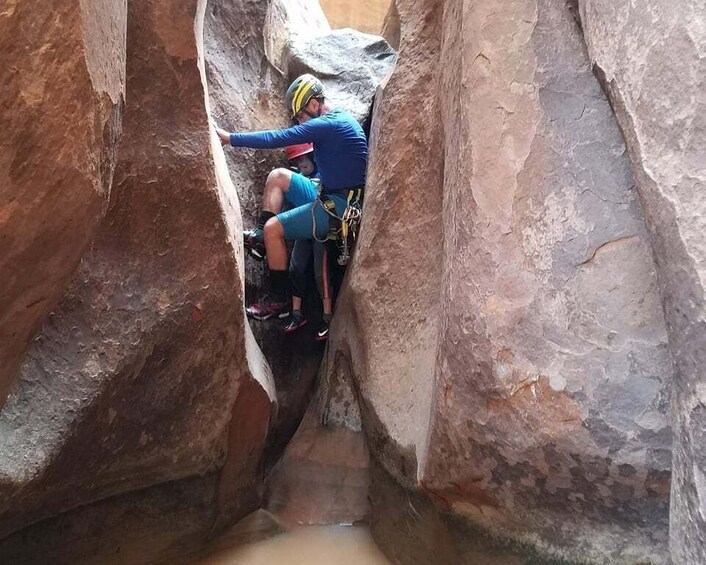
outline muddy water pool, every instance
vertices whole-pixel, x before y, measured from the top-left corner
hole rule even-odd
[[[391,564],[375,544],[367,526],[306,526],[282,533],[267,539],[231,548],[221,546],[217,552],[197,562],[200,565],[385,565]]]

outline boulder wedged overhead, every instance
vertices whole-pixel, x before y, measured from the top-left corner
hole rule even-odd
[[[347,286],[334,323],[329,359],[349,358],[373,457],[403,486],[422,489],[445,513],[464,518],[495,535],[536,546],[543,554],[617,562],[666,561],[671,436],[667,413],[671,365],[653,260],[624,143],[609,105],[589,67],[581,33],[568,6],[544,0],[524,2],[506,1],[484,4],[398,2],[402,39],[397,67],[378,99],[363,225]]]
[[[0,345],[0,409],[18,372],[24,353],[46,314],[56,305],[106,210],[115,163],[125,91],[126,0],[92,2],[61,0],[46,10],[46,3],[33,1],[4,3],[0,17],[0,46],[3,62],[0,72],[0,198]]]
[[[368,116],[375,91],[378,85],[393,68],[396,57],[395,52],[382,37],[366,34],[350,29],[338,30],[313,38],[301,35],[299,41],[291,42],[283,54],[282,67],[291,78],[304,73],[310,73],[323,80],[327,99],[332,106],[344,108],[360,122]]]
[[[706,296],[703,289],[706,276],[706,243],[704,236],[706,225],[706,98],[706,7],[702,1],[692,0],[675,3],[659,0],[632,3],[623,1],[582,0],[579,4],[584,36],[593,65],[610,99],[625,138],[656,260],[675,371],[673,388],[672,419],[675,439],[670,526],[671,557],[675,563],[700,563],[706,561],[706,455],[704,451],[706,362]]]
[[[282,72],[286,71],[286,62],[285,57],[292,44],[314,40],[318,37],[331,32],[331,28],[318,0],[270,0],[263,28],[263,32],[266,56],[270,62]]]
[[[209,122],[201,46],[205,1],[152,0],[130,2],[128,12],[127,101],[124,118],[124,132],[107,215],[60,304],[49,317],[28,352],[18,382],[0,417],[0,537],[36,520],[111,497],[172,481],[176,490],[182,481],[194,476],[220,477],[215,487],[205,488],[202,503],[212,523],[227,523],[258,505],[262,454],[275,397],[269,369],[245,321],[241,224],[238,199],[228,174],[223,153]],[[243,72],[252,84],[260,80],[260,68],[243,58]]]

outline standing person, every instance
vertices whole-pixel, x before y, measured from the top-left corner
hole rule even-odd
[[[265,185],[260,216],[256,228],[244,233],[246,247],[251,252],[256,251],[266,255],[270,271],[271,291],[260,303],[263,313],[286,317],[290,308],[290,283],[287,271],[287,251],[285,240],[305,240],[324,237],[329,230],[330,211],[341,217],[354,195],[359,195],[364,187],[368,153],[367,140],[361,127],[355,119],[343,110],[331,108],[326,101],[322,83],[314,76],[306,73],[293,81],[286,93],[286,104],[291,116],[298,124],[286,129],[243,133],[231,133],[216,127],[221,143],[239,147],[264,148],[278,148],[293,144],[312,143],[322,187],[319,199],[282,213],[285,196],[291,190],[297,191],[304,177],[287,169],[276,169],[270,173]]]

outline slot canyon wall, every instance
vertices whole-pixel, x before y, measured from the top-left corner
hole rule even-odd
[[[705,274],[706,247],[703,237],[706,219],[704,188],[706,180],[706,103],[703,92],[706,85],[706,4],[691,0],[675,3],[651,0],[634,4],[588,0],[580,2],[580,15],[591,60],[611,101],[626,141],[658,268],[670,343],[674,356],[673,402],[674,466],[670,521],[671,556],[674,563],[706,563],[706,498],[704,435],[706,428],[703,366],[706,349],[704,278]]]
[[[112,1],[85,7],[83,2],[66,2],[53,18],[34,20],[28,2],[0,14],[0,20],[20,46],[8,45],[8,53],[17,59],[2,76],[5,121],[18,134],[4,142],[0,159],[11,183],[3,186],[3,270],[11,284],[3,295],[3,329],[17,329],[16,341],[3,351],[3,384],[10,392],[0,414],[0,560],[20,563],[48,559],[67,562],[185,561],[204,541],[260,505],[264,464],[278,456],[304,414],[320,362],[323,347],[309,339],[285,342],[279,327],[246,323],[243,308],[246,292],[266,284],[261,265],[243,259],[242,224],[253,220],[268,171],[283,164],[281,151],[223,151],[208,123],[214,121],[233,130],[271,129],[288,124],[281,97],[291,77],[269,61],[264,38],[279,36],[281,52],[271,59],[286,70],[283,56],[300,67],[340,65],[342,54],[356,54],[352,71],[325,79],[335,100],[353,100],[345,85],[357,88],[356,114],[366,116],[376,86],[394,62],[394,53],[381,39],[354,32],[332,33],[317,2],[284,3],[156,0],[147,2]],[[309,49],[313,21],[320,27],[321,51]],[[35,295],[47,295],[25,308]],[[11,363],[19,364],[15,379]]]
[[[543,558],[604,563],[668,562],[670,532],[673,557],[687,563],[701,562],[704,543],[700,506],[700,374],[700,265],[703,169],[702,74],[703,10],[688,1],[673,14],[666,2],[621,3],[505,0],[486,6],[479,3],[398,1],[401,43],[397,68],[377,97],[364,220],[356,254],[338,309],[327,357],[327,380],[336,421],[364,428],[378,472],[373,485],[373,528],[377,540],[396,563],[477,563],[480,558],[469,538],[484,539],[514,564],[520,547]],[[671,422],[677,422],[677,453],[670,526]],[[340,402],[353,397],[359,402],[362,422]],[[670,423],[670,388],[677,373]]]
[[[323,353],[307,335],[286,341],[275,324],[248,325],[242,308],[268,283],[262,265],[244,259],[240,231],[254,223],[265,177],[282,159],[275,151],[222,150],[209,121],[237,131],[285,126],[282,93],[296,73],[313,72],[321,76],[333,100],[363,119],[376,92],[364,218],[357,248],[343,287],[320,372],[325,424],[364,430],[371,456],[371,523],[374,536],[393,563],[669,563],[706,563],[703,342],[704,201],[706,8],[698,1],[500,0],[490,3],[443,0],[397,0],[390,4],[384,34],[399,50],[398,59],[383,40],[346,30],[332,30],[315,0],[99,0],[61,0],[48,11],[32,0],[0,8],[1,91],[0,196],[0,562],[184,562],[206,539],[259,506],[264,466],[276,461],[307,407]]]
[[[4,5],[0,17],[0,45],[3,61],[0,77],[0,124],[3,134],[0,150],[0,270],[3,279],[0,297],[0,409],[17,375],[22,357],[44,316],[55,306],[105,213],[110,193],[125,94],[126,3],[119,1],[79,2],[64,0],[55,4],[52,11],[39,9],[36,2],[14,2]]]
[[[65,265],[73,274],[68,286],[26,351],[18,379],[0,415],[0,538],[31,524],[36,525],[0,542],[0,555],[12,562],[31,561],[39,556],[74,562],[101,558],[123,563],[136,550],[144,561],[182,552],[185,544],[239,518],[259,505],[262,453],[275,405],[275,392],[269,368],[253,337],[243,313],[244,277],[239,201],[227,171],[224,155],[209,124],[201,41],[207,2],[158,0],[142,2],[102,2],[104,20],[113,6],[128,14],[119,35],[127,38],[122,133],[119,149],[109,127],[86,149],[103,114],[87,115],[92,129],[80,127],[49,123],[49,139],[60,134],[68,140],[45,152],[45,176],[52,175],[54,155],[79,161],[96,176],[69,188],[53,187],[68,209],[87,234],[89,225],[100,223],[79,265]],[[239,59],[247,87],[269,84],[260,50]],[[92,200],[111,198],[104,220],[98,221],[99,204],[82,203],[74,192],[94,188],[116,164],[112,187],[99,190]],[[87,90],[65,67],[63,81],[45,83],[44,103],[63,95],[66,79]],[[33,233],[34,243],[49,252],[69,246],[57,235],[49,246],[41,232]],[[84,20],[86,38],[111,29],[104,21]],[[81,102],[92,93],[89,89],[66,106],[69,111],[87,113]],[[34,152],[17,153],[15,167],[33,167]],[[85,59],[107,72],[113,69],[100,59],[101,50]],[[255,5],[231,4],[236,20]],[[260,6],[260,21],[250,23],[259,39],[266,6]],[[253,170],[245,156],[236,157],[239,171]],[[243,127],[258,127],[249,114],[240,112]],[[56,17],[53,23],[70,31],[76,23]],[[110,86],[109,77],[93,81],[97,88]],[[115,156],[100,167],[97,155]],[[67,11],[85,3],[67,2]],[[50,269],[40,254],[34,260]],[[109,22],[119,30],[118,17]],[[60,37],[64,29],[49,30]],[[58,279],[40,282],[58,285]]]

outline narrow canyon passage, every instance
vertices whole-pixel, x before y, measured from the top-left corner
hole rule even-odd
[[[706,562],[706,360],[706,243],[706,4],[701,0],[340,0],[54,0],[25,0],[0,7],[0,302],[0,564],[226,564],[561,565],[701,564]],[[287,271],[254,259],[248,233],[261,224],[264,186],[272,171],[295,164],[283,146],[238,147],[246,132],[288,129],[294,121],[325,120],[329,103],[358,136],[358,179],[339,190],[364,189],[362,219],[348,267],[330,270],[335,295],[333,319],[323,317],[326,297],[311,271],[300,314],[307,323],[286,334],[283,313],[295,318],[293,300],[264,322],[253,309],[277,291]],[[322,93],[304,115],[286,88],[304,74],[314,76]],[[332,138],[311,138],[311,153],[323,163]],[[319,324],[331,322],[327,341],[320,340]]]

